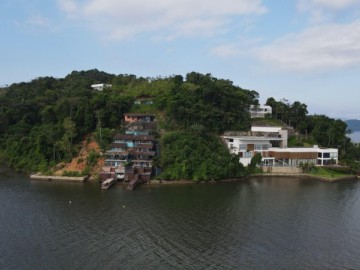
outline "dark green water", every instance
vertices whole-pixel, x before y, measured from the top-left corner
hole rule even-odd
[[[32,182],[25,176],[17,174],[5,168],[0,168],[0,269],[360,269],[360,182],[324,183],[318,181],[282,178],[250,179],[242,182],[192,185],[162,186],[145,186],[131,192],[119,185],[102,192],[97,184],[75,184]]]

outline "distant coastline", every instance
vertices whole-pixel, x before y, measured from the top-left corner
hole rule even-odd
[[[357,132],[354,132],[350,134],[347,135],[347,137],[349,137],[353,143],[360,143],[360,131],[355,131]]]
[[[360,132],[360,120],[355,119],[352,119],[348,120],[343,121],[347,124],[348,128],[349,129],[353,132]]]

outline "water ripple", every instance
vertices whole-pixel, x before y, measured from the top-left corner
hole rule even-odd
[[[60,183],[47,183],[29,182],[25,177],[11,172],[0,173],[0,269],[214,269],[360,269],[360,182],[324,183],[311,180],[289,179],[285,178],[253,179],[237,183],[223,183],[208,185],[170,186],[144,186],[132,192],[126,191],[124,186],[119,185],[105,192],[100,190],[97,184],[71,185]]]

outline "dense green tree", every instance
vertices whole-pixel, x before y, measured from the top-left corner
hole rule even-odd
[[[226,130],[235,130],[248,129],[250,125],[250,119],[248,109],[250,105],[257,102],[256,98],[259,95],[254,91],[245,90],[233,85],[231,81],[213,78],[210,74],[203,75],[198,73],[193,72],[186,75],[186,83],[181,83],[180,78],[177,84],[174,84],[170,90],[162,93],[156,98],[156,103],[159,109],[164,111],[166,116],[167,128],[186,128],[196,124],[202,124],[208,131],[220,133]]]
[[[74,146],[85,134],[93,132],[96,127],[96,98],[104,94],[91,88],[92,83],[110,83],[116,76],[95,70],[87,71],[74,71],[63,79],[57,79],[49,77],[38,78],[28,83],[13,84],[1,90],[0,101],[0,157],[1,161],[13,167],[28,171],[38,170],[39,166],[43,168],[52,163],[58,162],[64,158],[70,158],[75,150]],[[107,121],[104,121],[104,127],[121,123],[123,112],[130,108],[132,100],[119,94],[105,94],[103,107]]]
[[[249,173],[252,174],[256,172],[256,170],[257,166],[261,164],[262,158],[261,154],[259,153],[258,153],[252,157],[251,161],[247,168]]]
[[[245,175],[245,171],[237,156],[231,155],[226,147],[220,140],[218,136],[206,134],[201,126],[193,126],[188,130],[176,131],[169,133],[162,137],[161,146],[162,151],[161,160],[162,173],[160,176],[161,179],[190,179],[194,181],[202,181],[217,180],[232,177],[240,177]]]
[[[163,177],[171,179],[190,178],[196,180],[205,180],[239,176],[245,173],[236,156],[231,156],[219,140],[217,135],[228,130],[247,130],[250,126],[249,106],[258,104],[259,95],[256,91],[243,89],[234,85],[232,81],[215,78],[211,74],[189,73],[185,77],[178,75],[167,77],[146,78],[133,75],[113,75],[95,69],[87,71],[75,71],[64,78],[58,79],[49,77],[37,78],[27,83],[17,83],[0,89],[0,161],[10,166],[27,171],[45,170],[49,166],[72,156],[78,143],[89,133],[94,133],[103,148],[110,142],[115,130],[121,129],[124,112],[148,112],[155,113],[161,129],[159,134],[166,134],[162,139],[162,153],[158,160],[163,169]],[[360,150],[345,136],[347,128],[343,121],[332,119],[323,115],[308,115],[307,106],[297,100],[292,104],[285,100],[277,101],[273,98],[269,98],[266,103],[273,107],[273,117],[293,126],[308,139],[322,146],[340,148],[341,158],[349,164],[356,166],[355,160],[360,162]],[[138,98],[152,98],[155,104],[147,108],[135,107],[134,100]],[[102,91],[92,90],[91,85],[96,83],[105,83],[114,85]]]

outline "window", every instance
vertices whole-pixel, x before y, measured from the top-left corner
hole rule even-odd
[[[250,152],[245,152],[244,154],[244,158],[251,158],[252,157],[252,153]]]
[[[245,144],[240,144],[239,146],[239,150],[242,151],[246,151],[247,149],[247,145]]]
[[[254,146],[254,150],[256,151],[267,150],[269,149],[269,145],[267,144],[255,144]]]

